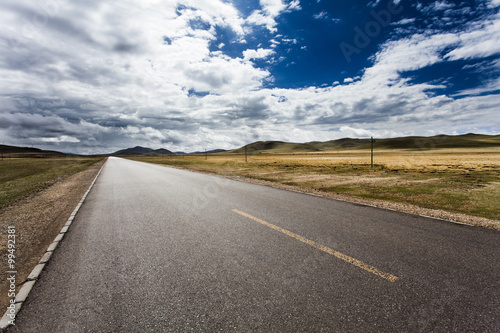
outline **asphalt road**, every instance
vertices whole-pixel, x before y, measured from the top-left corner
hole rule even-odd
[[[115,158],[110,158],[67,234],[39,279],[9,332],[352,332],[500,332],[500,232],[354,204],[202,174]]]

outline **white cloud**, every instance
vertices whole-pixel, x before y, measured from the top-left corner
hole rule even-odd
[[[376,78],[383,78],[384,85],[387,80],[399,78],[399,73],[409,71],[420,69],[442,61],[442,57],[440,51],[447,47],[457,44],[461,39],[456,35],[451,33],[442,33],[444,34],[430,35],[416,34],[408,38],[387,42],[383,47],[381,51],[376,54],[375,59],[375,65],[365,71],[365,77]]]
[[[59,137],[44,138],[40,138],[40,141],[45,142],[52,142],[57,143],[66,142],[70,142],[75,143],[80,142],[80,140],[74,137],[69,136],[65,135],[63,135]]]
[[[406,19],[401,19],[400,21],[392,23],[392,25],[405,25],[412,24],[417,20],[414,18],[404,18]]]
[[[259,88],[263,79],[270,75],[267,71],[255,69],[249,62],[244,62],[220,54],[216,56],[213,55],[204,61],[187,65],[183,74],[185,79],[184,85],[199,91],[205,91],[217,93],[229,93],[237,90],[239,91],[249,89],[251,90]],[[245,60],[253,59],[259,57],[265,57],[271,54],[269,50],[259,49],[257,51],[253,50],[244,53]]]
[[[478,58],[485,57],[500,53],[500,14],[497,14],[494,20],[486,23],[485,25],[473,30],[464,32],[458,35],[459,41],[459,46],[451,51],[447,53],[446,57],[452,60]]]
[[[499,7],[500,5],[500,0],[490,0],[488,4],[488,7],[493,8]]]
[[[377,81],[382,85],[388,84],[392,80],[396,80],[400,77],[400,73],[417,70],[439,63],[451,60],[470,59],[479,59],[500,53],[500,14],[496,14],[483,24],[473,24],[464,27],[462,31],[457,33],[445,32],[432,34],[428,32],[418,33],[402,39],[387,42],[374,57],[375,64],[371,67],[366,69],[364,75],[365,79]],[[452,49],[446,53],[444,51]]]
[[[441,0],[443,1],[437,1],[433,2],[429,5],[426,7],[424,7],[419,3],[420,8],[416,7],[420,10],[420,9],[425,13],[429,13],[443,11],[456,7],[453,3],[448,2],[445,0]]]
[[[260,0],[261,10],[255,10],[246,20],[247,23],[257,25],[261,25],[265,26],[269,31],[274,33],[278,31],[276,27],[277,23],[275,19],[283,13],[295,10],[300,10],[301,8],[299,0],[294,0],[287,4],[280,0]]]
[[[322,12],[313,15],[313,18],[316,19],[321,20],[319,19],[324,19],[328,18],[328,13],[325,11],[320,11]]]
[[[288,10],[292,11],[295,10],[300,10],[303,8],[300,5],[300,0],[293,0],[289,3],[288,8]]]
[[[354,128],[347,126],[342,126],[339,130],[338,132],[342,133],[343,136],[348,137],[354,137],[358,138],[369,137],[374,136],[374,132],[360,128]]]
[[[273,54],[275,53],[275,51],[270,49],[266,49],[260,48],[256,50],[250,49],[243,51],[243,55],[245,60],[259,59],[268,57]]]

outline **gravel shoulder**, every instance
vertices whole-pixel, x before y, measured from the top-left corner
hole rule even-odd
[[[15,226],[16,232],[16,286],[18,290],[26,279],[31,271],[41,258],[49,245],[58,234],[72,212],[90,185],[105,161],[104,159],[92,165],[85,170],[64,178],[46,189],[32,194],[0,210],[0,223],[2,232],[0,246],[0,257],[2,270],[0,272],[0,309],[5,309],[9,301],[8,295],[7,266],[7,226]]]

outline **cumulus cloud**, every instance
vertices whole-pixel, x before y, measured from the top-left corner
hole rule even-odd
[[[4,0],[0,6],[0,140],[8,144],[26,145],[37,144],[45,148],[86,153],[108,152],[136,145],[190,151],[219,148],[230,149],[255,140],[281,140],[294,141],[327,140],[348,136],[390,136],[420,134],[438,134],[440,127],[458,131],[484,127],[484,123],[498,128],[497,114],[500,104],[497,95],[487,94],[499,89],[499,80],[489,78],[480,88],[463,90],[458,97],[428,93],[440,87],[437,83],[412,83],[402,74],[439,63],[467,59],[480,59],[500,53],[499,15],[492,15],[482,24],[472,23],[455,32],[421,31],[390,39],[382,45],[360,77],[345,78],[342,83],[337,80],[330,86],[283,89],[269,85],[273,78],[269,67],[256,67],[257,59],[279,58],[279,46],[296,44],[298,39],[276,35],[278,16],[301,9],[299,1],[261,0],[260,7],[245,18],[227,1],[196,1],[192,0],[151,2],[122,1],[116,4],[98,1],[75,2],[63,1],[36,2],[25,0]],[[247,26],[260,25],[273,34],[267,46],[251,46],[237,55],[223,52],[234,43],[243,45],[252,37]],[[224,30],[230,38],[221,42],[217,37]],[[492,71],[500,69],[499,62],[488,62]],[[434,10],[444,10],[448,3],[443,1]],[[412,22],[404,20],[397,23],[399,28]]]
[[[275,53],[275,51],[270,49],[264,49],[260,48],[256,50],[251,49],[243,51],[243,55],[245,60],[249,60],[256,59],[266,58],[271,55]]]

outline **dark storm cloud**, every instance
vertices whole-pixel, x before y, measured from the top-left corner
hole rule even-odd
[[[70,17],[61,17],[55,16],[59,10],[59,5],[54,6],[51,10],[46,10],[51,7],[38,7],[36,11],[31,7],[24,6],[19,2],[16,3],[8,2],[2,6],[19,17],[20,26],[17,32],[26,37],[33,38],[42,37],[42,28],[48,28],[53,33],[59,36],[65,35],[73,39],[79,39],[84,42],[90,44],[97,44],[89,34],[85,30],[74,25]]]
[[[263,120],[267,119],[273,115],[267,103],[265,103],[265,97],[261,96],[257,97],[240,99],[234,103],[230,103],[229,106],[230,110],[225,114],[228,120],[244,119],[255,120]]]

